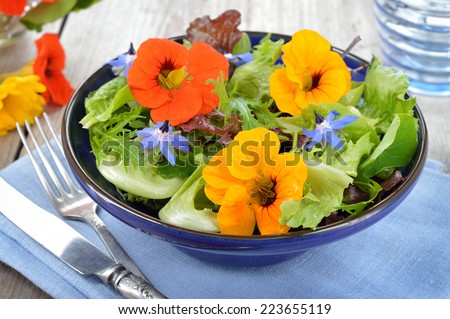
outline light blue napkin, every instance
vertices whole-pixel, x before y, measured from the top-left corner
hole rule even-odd
[[[393,212],[377,224],[353,236],[319,248],[313,249],[291,260],[276,265],[252,268],[231,268],[203,262],[183,253],[171,245],[141,232],[121,222],[106,212],[101,212],[101,217],[141,269],[159,290],[170,298],[415,298],[450,298],[450,206],[448,199],[450,192],[450,176],[441,173],[442,165],[429,160],[418,184],[406,200]],[[49,294],[56,298],[121,298],[118,293],[94,277],[83,277],[35,243],[0,214],[0,260],[16,269]],[[2,171],[0,175],[33,201],[51,212],[55,213],[26,155]],[[67,221],[105,252],[107,252],[90,226],[76,221]]]

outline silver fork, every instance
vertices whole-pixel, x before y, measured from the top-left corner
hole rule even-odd
[[[35,123],[48,149],[55,166],[58,172],[56,173],[47,157],[43,152],[32,129],[30,123],[26,121],[25,126],[49,178],[45,174],[36,160],[22,128],[19,124],[16,124],[17,129],[20,137],[26,150],[29,155],[35,170],[53,205],[56,209],[64,218],[80,220],[88,223],[93,227],[104,243],[112,257],[136,275],[144,279],[148,280],[131,259],[97,214],[97,205],[80,187],[76,185],[74,180],[71,178],[56,152],[43,128],[38,117],[35,117]],[[63,149],[46,113],[42,114],[52,137],[56,142],[59,151],[63,154]]]

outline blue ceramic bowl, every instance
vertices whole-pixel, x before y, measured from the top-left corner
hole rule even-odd
[[[65,154],[74,173],[87,193],[105,210],[120,220],[144,232],[173,244],[183,251],[197,258],[207,261],[224,265],[241,266],[259,266],[281,262],[297,255],[309,249],[333,242],[361,231],[377,222],[395,209],[408,195],[416,183],[425,163],[427,148],[427,132],[425,122],[419,108],[415,106],[415,114],[419,121],[419,128],[418,135],[419,141],[415,156],[403,172],[405,179],[403,183],[390,194],[360,214],[335,223],[320,227],[313,231],[309,230],[296,231],[281,235],[272,235],[245,237],[206,233],[182,228],[168,224],[157,218],[157,214],[150,216],[140,207],[125,201],[116,190],[115,186],[102,177],[96,167],[96,162],[91,150],[87,130],[82,128],[79,122],[85,115],[84,101],[89,93],[114,77],[109,66],[104,66],[87,79],[76,91],[68,105],[64,118],[62,133],[62,138]],[[346,63],[353,69],[368,62],[349,54],[346,58]],[[249,31],[252,41],[258,42],[265,34]],[[357,72],[353,74],[353,80],[364,80],[364,72]],[[291,37],[282,35],[272,34],[273,38],[284,38],[287,42]]]

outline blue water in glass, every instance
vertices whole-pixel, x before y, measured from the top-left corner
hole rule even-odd
[[[418,93],[439,96],[450,96],[450,0],[374,0],[376,21],[379,34],[384,63],[403,71],[410,77],[410,91]]]

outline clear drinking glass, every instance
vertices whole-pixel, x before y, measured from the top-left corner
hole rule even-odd
[[[410,77],[410,91],[418,93],[439,96],[450,96],[450,0],[374,0],[376,20],[384,63],[403,71]]]

